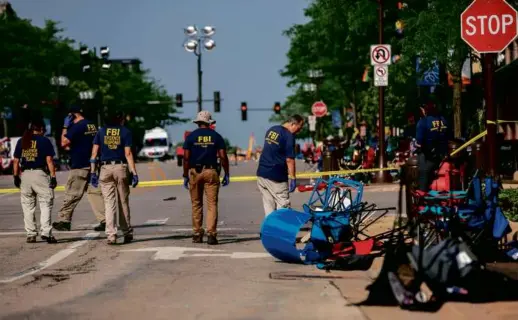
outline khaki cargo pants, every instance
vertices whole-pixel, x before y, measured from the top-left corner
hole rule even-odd
[[[65,197],[64,202],[58,214],[58,221],[71,222],[74,211],[86,191],[88,200],[91,206],[93,212],[96,218],[99,223],[105,222],[105,206],[101,190],[98,188],[89,187],[89,183],[88,179],[90,170],[88,167],[84,169],[74,169],[70,170],[66,186],[65,187]]]
[[[51,213],[53,208],[54,196],[54,190],[49,187],[50,179],[49,175],[42,170],[24,170],[21,176],[21,186],[20,188],[22,209],[24,217],[24,224],[27,236],[38,236],[35,213],[36,205],[36,201],[38,201],[40,209],[40,235],[50,237],[52,229],[51,222]]]
[[[108,240],[115,240],[117,237],[117,230],[116,217],[118,205],[119,204],[121,209],[119,213],[119,223],[124,235],[129,235],[133,234],[133,230],[131,226],[131,219],[129,203],[130,187],[128,164],[108,164],[102,166],[100,172],[99,183],[102,194],[104,198],[105,208],[106,228],[105,232]]]
[[[218,207],[218,199],[220,183],[219,176],[216,169],[204,169],[199,173],[194,169],[190,169],[189,173],[190,185],[190,193],[192,205],[192,218],[193,232],[195,235],[199,235],[203,233],[203,195],[205,194],[207,202],[207,235],[217,236]]]
[[[267,216],[274,211],[278,209],[285,208],[289,208],[291,205],[289,197],[289,189],[288,182],[277,182],[267,179],[261,177],[257,177],[257,185],[262,196],[263,205],[265,213],[265,216]]]

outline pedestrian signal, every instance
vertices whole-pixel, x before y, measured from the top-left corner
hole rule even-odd
[[[275,102],[273,110],[274,110],[275,114],[280,114],[281,108],[281,106],[279,102]]]
[[[241,115],[242,121],[247,121],[247,104],[246,102],[242,102],[241,105]]]

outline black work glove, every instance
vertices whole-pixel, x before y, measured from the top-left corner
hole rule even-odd
[[[51,177],[50,183],[49,186],[51,189],[55,189],[57,186],[57,182],[56,177]]]
[[[14,176],[14,184],[16,188],[20,188],[21,184],[21,180],[20,176]]]

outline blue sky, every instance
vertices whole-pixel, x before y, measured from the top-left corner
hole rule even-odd
[[[242,122],[239,109],[241,101],[246,101],[249,108],[272,108],[275,101],[283,102],[292,90],[286,87],[286,80],[278,74],[287,62],[286,54],[289,48],[289,39],[282,35],[282,31],[297,23],[304,23],[303,9],[308,5],[309,0],[90,0],[11,0],[13,7],[21,17],[31,19],[34,24],[41,26],[45,19],[60,21],[65,35],[92,47],[109,46],[112,58],[127,58],[138,57],[143,61],[143,65],[171,94],[182,93],[185,100],[195,100],[197,95],[196,56],[183,50],[184,35],[183,28],[190,24],[215,26],[217,31],[213,38],[217,45],[215,50],[203,55],[204,87],[204,99],[212,99],[213,91],[220,90],[222,99],[222,113],[212,114],[217,121],[217,131],[241,147],[246,147],[250,133],[262,138],[269,125],[270,112],[249,112],[247,122]],[[192,123],[169,128],[173,141],[182,140],[183,131],[195,128]],[[181,117],[193,118],[197,110],[196,104],[184,104]],[[213,102],[204,102],[204,109],[213,112]]]

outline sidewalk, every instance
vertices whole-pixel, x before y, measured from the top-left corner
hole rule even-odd
[[[419,319],[440,319],[445,320],[450,319],[454,320],[465,319],[475,320],[482,319],[486,320],[493,319],[518,319],[518,301],[510,302],[497,302],[482,304],[476,304],[452,302],[444,304],[440,310],[436,313],[412,312],[403,310],[397,307],[362,306],[358,307],[366,319],[378,320],[387,319],[410,320]],[[368,296],[368,292],[365,288],[377,277],[382,265],[383,257],[375,260],[370,270],[366,271],[333,271],[325,274],[328,276],[337,276],[332,281],[341,292],[345,299],[351,304],[359,303],[365,300]],[[394,217],[386,217],[370,229],[373,234],[391,229]],[[511,223],[512,230],[518,230],[518,223]]]

